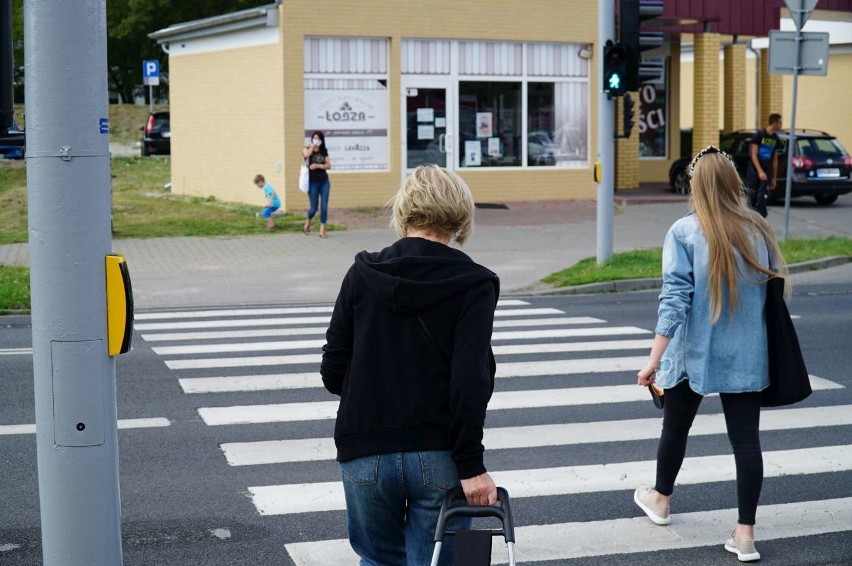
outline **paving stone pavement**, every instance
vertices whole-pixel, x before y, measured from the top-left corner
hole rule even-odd
[[[328,239],[289,233],[258,236],[131,239],[113,241],[113,249],[127,256],[137,309],[333,301],[341,281],[355,254],[362,250],[377,250],[393,242],[396,236],[389,228],[332,232]],[[500,277],[504,293],[527,288],[543,277],[596,253],[596,228],[593,202],[565,201],[546,205],[510,205],[508,210],[492,209],[477,210],[477,228],[464,250],[475,260],[495,271]],[[662,203],[618,205],[614,219],[614,251],[660,246],[669,225],[689,210],[686,200]],[[790,237],[852,236],[852,199],[841,199],[835,205],[824,207],[797,201],[791,209]],[[26,265],[28,261],[27,244],[0,245],[0,265]],[[852,282],[852,268],[847,266],[806,274],[813,283],[829,277],[841,282]],[[772,207],[768,218],[779,233],[783,222],[783,207]]]

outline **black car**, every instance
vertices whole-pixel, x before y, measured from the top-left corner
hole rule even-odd
[[[149,114],[146,125],[142,127],[143,135],[141,150],[141,156],[156,155],[170,155],[170,115],[168,111],[157,111]]]
[[[812,197],[820,204],[826,205],[834,203],[840,195],[852,192],[852,158],[835,137],[825,132],[810,130],[796,130],[796,147],[792,157],[793,180],[791,188],[791,198]],[[720,148],[731,155],[735,162],[741,178],[745,181],[749,162],[749,151],[750,139],[759,130],[742,130],[720,137]],[[782,143],[782,149],[778,157],[778,176],[775,190],[770,190],[767,196],[769,205],[784,200],[785,193],[789,131],[781,130],[778,135]],[[680,194],[688,193],[688,179],[686,171],[692,157],[683,157],[672,164],[669,171],[670,187]]]

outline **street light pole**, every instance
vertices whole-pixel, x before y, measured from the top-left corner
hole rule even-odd
[[[613,251],[613,212],[615,165],[614,158],[614,103],[603,89],[604,63],[605,46],[607,41],[613,39],[615,34],[614,7],[614,0],[598,0],[598,34],[597,57],[598,83],[597,87],[598,97],[597,119],[598,123],[597,136],[597,160],[600,165],[600,178],[597,188],[597,222],[596,255],[597,263],[601,264],[611,258]]]
[[[24,0],[27,131],[26,157],[32,312],[32,331],[38,472],[43,558],[44,566],[121,566],[122,558],[118,472],[115,364],[107,349],[106,257],[111,251],[110,213],[111,207],[106,44],[106,0]]]

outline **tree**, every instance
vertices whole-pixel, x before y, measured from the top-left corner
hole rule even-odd
[[[144,91],[141,86],[142,60],[160,60],[162,70],[167,73],[168,59],[156,43],[147,37],[149,33],[177,23],[224,14],[264,4],[258,0],[207,0],[200,2],[181,0],[106,0],[107,26],[108,85],[110,89],[118,93],[123,102],[131,102],[137,92]],[[13,34],[15,45],[15,55],[16,83],[23,83],[23,0],[13,0]]]

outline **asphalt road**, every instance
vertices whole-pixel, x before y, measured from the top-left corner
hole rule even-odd
[[[171,426],[119,431],[124,553],[126,565],[212,566],[219,565],[291,564],[289,544],[345,538],[345,514],[340,510],[287,511],[263,515],[248,488],[302,483],[307,494],[320,482],[338,482],[337,465],[328,460],[231,466],[223,455],[220,444],[331,437],[332,419],[246,424],[209,425],[199,414],[199,408],[254,406],[282,403],[312,403],[335,400],[321,388],[301,388],[187,394],[180,378],[255,376],[316,372],[316,363],[255,366],[250,357],[312,353],[316,350],[228,352],[225,345],[307,338],[303,337],[200,338],[179,341],[150,339],[155,334],[209,331],[260,331],[323,326],[296,322],[264,324],[276,314],[165,318],[154,313],[137,321],[137,329],[146,325],[210,323],[204,330],[150,326],[134,336],[134,351],[118,359],[118,419],[166,417]],[[734,564],[737,559],[720,548],[727,531],[719,532],[719,544],[653,551],[618,553],[610,532],[618,520],[642,515],[631,501],[633,485],[588,491],[569,487],[552,494],[514,498],[516,526],[588,523],[592,534],[579,534],[585,544],[605,549],[599,557],[566,551],[576,540],[551,540],[552,551],[565,551],[563,559],[535,562],[542,565]],[[810,373],[843,387],[818,391],[796,408],[852,406],[852,355],[848,347],[852,292],[845,284],[799,286],[792,307]],[[649,338],[655,321],[656,293],[523,299],[530,304],[505,309],[558,309],[563,317],[596,317],[594,328],[636,327],[647,332],[635,336],[607,335],[596,338],[546,336],[495,338],[495,345],[529,346],[528,353],[498,355],[498,365],[540,364],[555,360],[618,359],[648,355],[645,349],[618,351],[545,352],[544,344]],[[0,434],[0,564],[23,566],[41,564],[35,440],[34,434]],[[547,445],[487,451],[487,466],[497,474],[546,468],[631,464],[655,458],[655,438],[579,443],[564,438]],[[837,533],[829,521],[817,525],[809,537],[769,539],[774,518],[758,511],[757,539],[764,563],[781,565],[852,564],[852,525]],[[641,401],[517,408],[489,411],[488,430],[511,427],[660,418],[658,412],[644,396]],[[765,479],[761,502],[766,510],[816,501],[852,499],[852,471],[775,474]],[[521,392],[599,388],[602,396],[616,386],[634,383],[634,368],[571,374],[545,371],[498,380],[497,393]],[[0,398],[0,426],[34,423],[32,362],[26,354],[0,355],[3,386]],[[814,428],[794,427],[762,433],[764,453],[827,448],[852,449],[852,424],[828,424]],[[737,506],[733,481],[709,479],[677,487],[672,513],[696,517]],[[28,317],[1,317],[0,322],[0,353],[31,346]],[[498,332],[576,328],[576,323],[541,323],[561,315],[542,313],[497,318],[507,325]],[[730,454],[725,434],[696,435],[689,443],[688,459]],[[217,343],[223,350],[208,354],[157,354],[151,347],[194,346]],[[170,369],[165,362],[203,359],[208,367]],[[718,414],[722,409],[718,398],[707,398],[702,406],[701,415]],[[236,367],[216,367],[217,359],[245,356],[246,362]],[[519,564],[526,547],[519,534]],[[259,321],[259,326],[240,326],[239,321]]]

